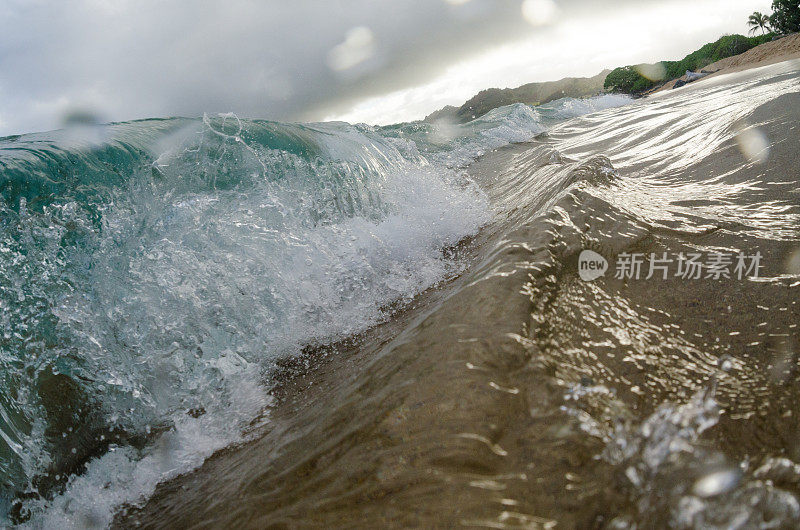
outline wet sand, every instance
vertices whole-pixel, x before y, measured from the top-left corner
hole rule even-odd
[[[126,509],[116,520],[117,527],[432,527],[552,528],[692,526],[726,520],[744,505],[747,517],[793,527],[790,496],[800,494],[800,478],[771,463],[778,457],[800,462],[800,426],[794,409],[800,397],[797,363],[800,340],[800,271],[793,268],[800,252],[798,170],[800,103],[798,73],[786,65],[755,74],[741,73],[626,108],[575,120],[527,144],[509,146],[485,155],[468,169],[496,206],[496,220],[456,250],[469,264],[466,273],[420,296],[390,321],[345,344],[309,354],[307,361],[287,365],[267,427],[252,442],[217,453],[195,472],[164,484],[143,507]],[[762,280],[622,280],[613,278],[613,261],[621,252],[668,253],[715,250],[764,253]],[[745,158],[731,129],[741,123],[757,124],[769,143],[769,157],[760,165]],[[612,271],[592,283],[578,279],[577,258],[582,248],[592,248],[612,261]],[[748,97],[754,108],[739,104],[693,132],[682,125],[697,119],[691,104],[719,110],[721,102]],[[695,492],[711,466],[737,476],[735,484],[706,497]],[[781,81],[782,92],[773,94],[757,85]],[[664,460],[652,455],[666,446]]]

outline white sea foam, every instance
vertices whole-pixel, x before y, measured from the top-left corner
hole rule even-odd
[[[235,128],[232,135],[211,132],[200,144],[194,142],[158,157],[158,180],[139,179],[111,192],[115,198],[104,206],[101,230],[90,231],[85,259],[90,265],[87,282],[61,300],[53,311],[81,354],[80,373],[91,374],[107,425],[129,432],[148,433],[153,429],[169,429],[142,451],[121,446],[90,462],[85,473],[71,479],[66,491],[51,501],[28,501],[33,527],[107,525],[116,506],[145,499],[159,481],[194,468],[214,451],[239,439],[244,426],[268,406],[268,369],[276,359],[297,354],[304,345],[327,343],[358,333],[386,318],[388,305],[406,300],[460,270],[461,264],[441,252],[475,231],[490,218],[486,198],[470,181],[448,169],[403,158],[395,148],[354,128],[321,125],[313,129],[318,158],[305,158],[244,143]],[[224,159],[211,159],[228,151],[237,176],[245,172],[244,185],[229,185]],[[206,173],[201,183],[186,182],[196,178],[198,160]],[[203,410],[197,419],[188,412]],[[223,130],[226,125],[205,123]]]

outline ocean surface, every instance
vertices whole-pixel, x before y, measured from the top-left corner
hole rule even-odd
[[[521,528],[578,527],[793,527],[800,523],[800,430],[797,419],[800,300],[800,76],[793,62],[709,80],[642,101],[609,94],[585,100],[562,99],[543,106],[507,105],[465,125],[409,123],[380,127],[342,123],[286,124],[227,115],[146,120],[0,138],[0,523],[45,528],[128,526],[389,526]],[[608,261],[606,273],[587,282],[579,264],[586,249]],[[697,278],[678,272],[682,254],[704,260]],[[630,256],[642,256],[642,274],[619,270]],[[713,256],[730,256],[726,274],[713,272]],[[663,268],[647,270],[658,256]]]

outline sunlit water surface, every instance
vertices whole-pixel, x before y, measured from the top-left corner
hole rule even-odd
[[[466,125],[412,123],[380,128],[342,124],[287,125],[225,116],[193,120],[153,120],[113,125],[94,132],[69,131],[0,139],[2,182],[0,269],[3,314],[0,467],[4,518],[36,526],[107,526],[117,512],[116,524],[254,526],[278,525],[530,528],[549,527],[795,527],[800,520],[800,452],[796,409],[800,270],[798,171],[800,77],[793,63],[717,78],[635,103],[612,95],[585,101],[561,100],[543,108],[504,107]],[[758,278],[615,278],[615,262],[624,254],[724,253],[763,256]],[[578,257],[586,248],[607,258],[610,270],[590,283],[579,278]],[[166,481],[199,466],[213,451],[230,445],[189,476]]]

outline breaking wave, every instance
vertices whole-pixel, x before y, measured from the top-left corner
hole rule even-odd
[[[239,441],[268,418],[273,371],[280,360],[354,336],[384,320],[419,293],[461,272],[465,265],[454,248],[492,219],[488,196],[460,169],[494,147],[527,140],[565,119],[627,102],[625,98],[605,96],[588,101],[562,100],[534,109],[520,104],[498,109],[466,125],[449,126],[414,123],[380,128],[342,123],[290,124],[241,119],[232,115],[187,119],[146,120],[2,138],[0,144],[0,302],[3,333],[0,342],[0,524],[106,526],[117,507],[149,496],[158,482],[194,468],[215,450]]]

